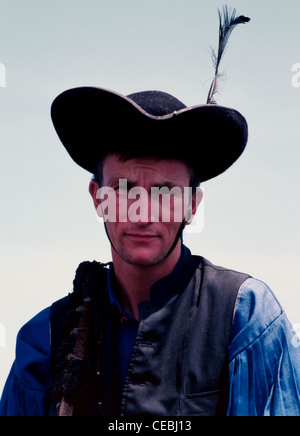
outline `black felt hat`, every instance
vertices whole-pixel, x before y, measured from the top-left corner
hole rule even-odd
[[[66,149],[75,162],[89,172],[94,173],[99,159],[112,152],[116,152],[129,157],[151,156],[180,159],[192,167],[202,182],[220,174],[230,167],[241,155],[247,143],[248,133],[247,123],[244,117],[236,110],[214,104],[208,104],[188,107],[171,95],[161,91],[146,91],[124,96],[110,90],[93,87],[81,87],[64,91],[54,100],[51,110],[52,119],[57,133]]]

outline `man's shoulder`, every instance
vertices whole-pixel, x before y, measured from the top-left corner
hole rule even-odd
[[[16,352],[16,360],[15,365],[17,378],[21,381],[23,385],[28,386],[34,389],[42,390],[49,383],[50,367],[50,306],[40,312],[24,325],[20,330],[17,337]]]
[[[17,339],[17,343],[27,344],[30,342],[31,346],[36,348],[40,348],[40,339],[44,339],[46,337],[50,335],[49,324],[51,307],[47,307],[41,311],[23,325],[18,334]]]
[[[240,279],[240,285],[237,296],[235,308],[235,315],[239,307],[239,313],[243,312],[247,319],[248,322],[253,315],[262,312],[266,313],[269,320],[272,320],[283,312],[283,310],[279,302],[271,288],[263,281],[254,277],[247,273],[230,268],[214,264],[214,263],[203,257],[197,256],[199,260],[199,267],[213,271],[217,276],[219,275],[226,280],[226,278],[231,276],[235,279]]]
[[[193,258],[197,258],[198,264],[198,269],[202,270],[202,282],[206,284],[210,292],[213,293],[221,299],[226,298],[229,294],[235,301],[242,285],[251,277],[249,274],[242,272],[226,267],[217,265],[205,258],[200,256],[196,256]]]
[[[290,324],[286,316],[282,307],[273,292],[267,284],[260,280],[255,278],[249,278],[241,285],[236,301],[234,313],[232,335],[232,339],[235,346],[232,348],[240,349],[244,348],[261,336],[273,326],[278,325],[278,329],[281,325],[280,320],[284,318],[285,326],[290,328]]]
[[[199,262],[199,268],[206,270],[206,274],[211,285],[217,284],[218,294],[222,300],[222,295],[229,292],[235,294],[235,299],[233,315],[233,320],[232,339],[240,333],[248,334],[252,337],[253,332],[257,332],[258,335],[267,329],[280,315],[284,314],[284,310],[270,287],[264,282],[246,273],[242,272],[226,267],[213,264],[212,262],[205,258],[198,256]]]
[[[199,268],[206,268],[211,269],[217,272],[224,273],[231,273],[237,276],[244,276],[246,280],[246,278],[252,277],[248,274],[244,272],[231,268],[215,264],[206,258],[201,256],[192,256],[197,259],[198,259],[199,263]]]
[[[264,282],[256,278],[251,277],[243,283],[239,291],[236,303],[235,318],[236,323],[239,323],[240,327],[241,328],[251,321],[263,314],[264,323],[266,327],[276,318],[284,312],[282,307],[270,287]]]

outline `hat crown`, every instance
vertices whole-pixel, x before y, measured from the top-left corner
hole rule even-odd
[[[128,95],[127,98],[131,99],[135,103],[139,106],[146,112],[151,115],[156,116],[164,116],[186,108],[184,104],[176,98],[169,94],[161,91],[142,91],[144,92],[139,92]]]

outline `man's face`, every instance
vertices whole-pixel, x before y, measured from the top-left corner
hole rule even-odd
[[[130,264],[144,266],[153,266],[162,262],[173,244],[183,220],[189,203],[184,196],[184,188],[189,188],[190,176],[190,170],[185,163],[177,160],[160,160],[153,158],[137,158],[124,161],[116,154],[109,154],[103,162],[102,175],[102,194],[96,188],[96,182],[91,182],[90,191],[98,211],[103,217],[109,215],[106,226],[111,242],[117,253],[124,261]],[[170,195],[170,191],[176,194]]]

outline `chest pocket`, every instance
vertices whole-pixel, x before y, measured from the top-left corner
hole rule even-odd
[[[191,394],[187,395],[183,395],[180,397],[179,408],[179,412],[181,416],[215,416],[220,395],[220,390],[207,392]]]

